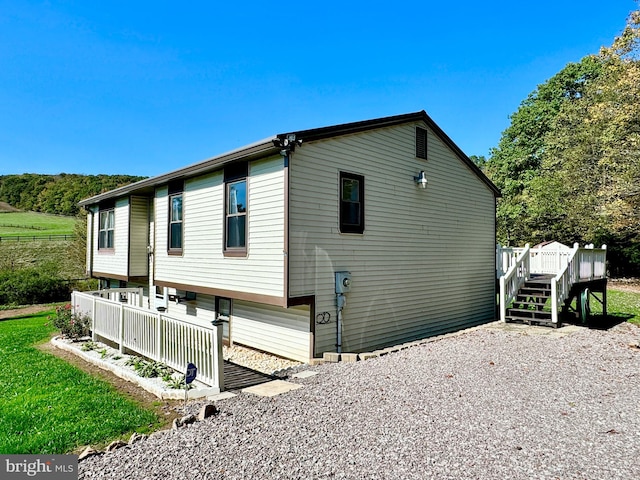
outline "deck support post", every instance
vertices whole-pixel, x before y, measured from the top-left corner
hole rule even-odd
[[[552,315],[551,318],[552,323],[557,324],[558,322],[558,313],[557,290],[557,282],[556,278],[551,278],[551,297],[550,295]]]

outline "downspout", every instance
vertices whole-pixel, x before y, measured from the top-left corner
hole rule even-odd
[[[87,246],[89,250],[88,263],[86,270],[86,274],[87,274],[89,278],[93,278],[93,270],[94,252],[93,248],[94,242],[94,212],[86,207],[85,207],[88,217],[90,214],[90,222],[88,221],[90,233],[87,239],[88,244]]]
[[[155,259],[154,255],[155,251],[155,207],[153,199],[147,197],[147,251],[148,255],[147,260],[148,288],[148,302],[147,307],[150,311],[155,304],[155,287],[154,283],[155,269]],[[153,222],[154,232],[152,239],[151,226]],[[155,191],[154,193],[154,199],[155,197]]]

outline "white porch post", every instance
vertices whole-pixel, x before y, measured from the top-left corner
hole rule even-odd
[[[144,291],[143,287],[138,287],[138,304],[137,306],[142,308],[143,306],[143,291]]]
[[[92,310],[91,314],[92,330],[92,341],[96,341],[95,321],[96,313],[96,296],[92,296]]]
[[[553,323],[558,323],[558,312],[557,289],[557,280],[555,277],[551,279],[551,297],[552,317],[551,319]]]
[[[156,353],[157,361],[162,362],[164,361],[163,356],[162,358],[163,352],[162,347],[163,337],[162,333],[163,328],[161,314],[159,311],[157,314],[157,325],[156,340],[157,344],[156,349]]]
[[[124,305],[121,303],[119,303],[119,349],[120,353],[124,353]]]
[[[506,297],[505,278],[503,274],[500,278],[500,292],[499,296],[500,310],[500,320],[505,323],[506,319]]]
[[[223,348],[222,338],[223,334],[222,322],[216,322],[213,331],[213,354],[214,366],[216,370],[216,380],[217,386],[221,392],[224,390],[224,371]]]

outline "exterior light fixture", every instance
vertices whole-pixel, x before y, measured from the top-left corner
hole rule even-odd
[[[426,189],[428,181],[427,180],[426,175],[424,171],[420,171],[418,176],[414,177],[414,180],[419,187],[423,189]]]
[[[296,134],[291,133],[284,136],[279,136],[271,141],[276,148],[280,148],[280,154],[283,156],[287,156],[295,150],[296,146],[301,146],[302,143],[302,139],[296,139]]]

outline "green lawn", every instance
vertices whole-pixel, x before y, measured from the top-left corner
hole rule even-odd
[[[0,212],[0,237],[4,237],[54,235],[69,235],[73,234],[74,227],[76,220],[74,217],[70,217],[55,215],[33,212]]]
[[[112,386],[87,374],[53,355],[38,350],[34,345],[48,340],[54,329],[47,325],[47,313],[0,321],[0,454],[20,454],[67,453],[81,446],[101,444],[135,431],[147,432],[159,423],[155,413],[142,408],[116,391]]]
[[[612,289],[610,287],[607,291],[607,304],[608,316],[617,317],[628,321],[635,324],[640,325],[640,294],[632,292]]]

